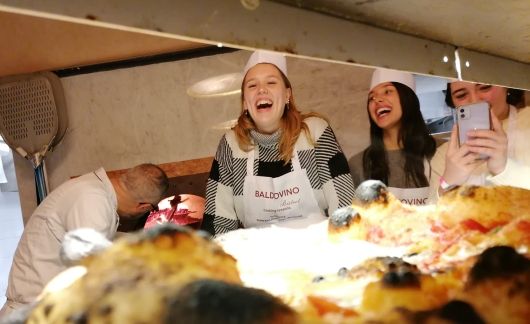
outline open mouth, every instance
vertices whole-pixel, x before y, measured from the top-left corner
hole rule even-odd
[[[258,110],[261,109],[266,109],[272,107],[272,103],[273,104],[271,100],[261,100],[257,102],[256,106]]]
[[[390,113],[391,111],[391,109],[387,107],[383,107],[376,110],[376,115],[379,117],[383,117]]]

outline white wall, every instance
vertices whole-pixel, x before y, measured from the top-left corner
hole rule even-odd
[[[164,163],[213,156],[222,132],[210,129],[214,125],[227,120],[236,118],[240,110],[239,95],[214,98],[191,98],[186,93],[187,87],[196,82],[216,75],[241,71],[250,53],[242,51],[232,53],[166,63],[61,78],[67,102],[69,118],[69,128],[61,144],[47,158],[48,182],[51,190],[72,176],[88,172],[101,166],[109,170],[126,168],[143,162]],[[364,148],[368,141],[368,122],[365,105],[372,69],[339,64],[288,58],[288,70],[297,104],[304,111],[318,111],[329,118],[346,155],[350,156]],[[29,162],[17,156],[15,162],[21,197],[24,220],[28,218],[36,205],[33,172]]]
[[[7,286],[8,276],[11,266],[14,253],[23,230],[23,224],[18,191],[6,190],[16,188],[16,186],[11,183],[17,179],[14,179],[15,171],[11,168],[5,170],[8,179],[8,183],[3,183],[4,187],[0,191],[0,305],[3,305],[5,301],[5,293]],[[7,160],[4,154],[3,161]]]
[[[21,209],[12,153],[9,149],[5,150],[5,145],[0,148],[0,165],[5,176],[2,180],[7,181],[0,184],[0,305],[3,305],[5,301],[5,293],[7,286],[8,276],[11,266],[13,256],[23,230],[23,225]],[[0,136],[0,144],[3,143]]]

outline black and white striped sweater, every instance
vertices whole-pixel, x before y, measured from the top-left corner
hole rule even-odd
[[[321,118],[311,117],[304,120],[308,127],[315,145],[311,145],[303,131],[300,135],[295,147],[299,157],[301,168],[306,170],[312,188],[321,210],[329,214],[338,208],[350,205],[354,196],[354,186],[350,173],[347,161],[340,147],[330,126]],[[206,208],[202,228],[214,235],[227,232],[241,227],[240,217],[244,212],[243,184],[247,172],[246,167],[248,153],[240,149],[233,131],[229,131],[221,140],[214,159],[207,184],[206,195]],[[269,135],[252,132],[252,137],[257,146],[255,150],[254,175],[271,177],[275,178],[292,171],[292,165],[290,161],[286,166],[280,156],[278,147],[280,132]]]

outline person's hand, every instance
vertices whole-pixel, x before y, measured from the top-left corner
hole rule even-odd
[[[502,127],[502,124],[494,114],[490,112],[493,130],[477,130],[469,131],[468,135],[471,139],[466,143],[469,147],[469,151],[477,154],[481,154],[488,157],[487,162],[488,170],[494,175],[501,173],[505,169],[507,161],[508,141],[507,136]]]
[[[464,144],[459,147],[458,140],[458,131],[456,125],[454,125],[452,130],[447,152],[446,157],[445,169],[442,178],[450,185],[461,185],[467,180],[476,167],[485,162],[478,159],[479,155],[470,151],[470,147],[466,144]]]

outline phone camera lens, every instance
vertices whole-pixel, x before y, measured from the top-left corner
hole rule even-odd
[[[465,114],[461,114],[461,116],[460,114],[461,118],[465,118]]]
[[[463,113],[466,111],[464,109],[460,109],[460,112]]]

